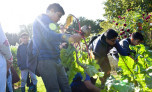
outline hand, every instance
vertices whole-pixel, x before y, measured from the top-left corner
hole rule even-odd
[[[66,29],[64,26],[65,25],[60,25],[60,33],[65,33]]]
[[[9,60],[7,60],[7,72],[12,65],[12,62]]]
[[[80,41],[81,39],[81,35],[79,34],[73,34],[75,35],[71,35],[69,39],[69,42],[76,42],[76,43]]]
[[[66,46],[67,43],[65,42],[60,45],[60,49],[61,49],[65,46]]]

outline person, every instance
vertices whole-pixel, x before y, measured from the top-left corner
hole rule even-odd
[[[135,32],[133,33],[132,33],[131,37],[123,39],[119,42],[122,48],[125,49],[125,50],[129,57],[130,56],[132,59],[131,52],[134,53],[136,52],[132,50],[129,48],[129,45],[134,45],[132,46],[139,45],[142,41],[143,43],[144,39],[143,35],[139,32]],[[119,56],[117,51],[114,47],[111,51],[111,53],[114,59],[117,61],[119,60]]]
[[[65,70],[61,63],[60,56],[60,50],[59,45],[63,42],[65,41],[70,42],[79,42],[81,39],[81,35],[77,34],[72,34],[74,35],[59,33],[58,32],[56,24],[65,13],[61,5],[57,3],[54,3],[49,5],[46,11],[46,14],[43,14],[37,17],[33,24],[33,55],[37,55],[38,53],[38,58],[36,72],[41,76],[46,88],[47,92],[59,92],[59,89],[61,89],[61,92],[71,92],[71,89],[69,84],[68,83],[68,78],[67,78]]]
[[[21,88],[22,92],[25,92],[25,85],[27,81],[27,77],[28,73],[28,71],[30,75],[33,83],[34,84],[34,88],[33,91],[36,92],[36,86],[37,82],[36,75],[28,69],[26,63],[27,55],[26,51],[27,53],[27,47],[29,39],[29,37],[27,33],[22,33],[20,37],[21,37],[21,42],[22,42],[19,46],[17,50],[17,62],[18,66],[21,71]]]
[[[84,81],[81,80],[83,79],[81,73],[78,73],[75,75],[75,79],[74,77],[73,80],[70,86],[71,86],[72,92],[100,92],[100,89],[94,85],[91,81],[90,77],[87,73],[86,76],[86,77]]]
[[[0,38],[1,36],[0,43],[0,77],[1,75],[0,82],[0,92],[5,92],[6,88],[6,81],[7,75],[6,77],[7,72],[7,68],[8,69],[11,67],[13,59],[11,52],[9,43],[2,29],[1,24],[0,25]]]
[[[126,56],[127,56],[127,53],[125,51],[120,45],[117,39],[118,34],[115,30],[111,29],[108,29],[108,30],[99,36],[96,36],[98,37],[91,42],[93,43],[90,43],[89,47],[90,55],[94,55],[90,57],[94,57],[97,61],[100,66],[101,69],[104,73],[104,75],[101,79],[100,77],[101,83],[101,88],[104,89],[105,84],[106,80],[110,75],[111,68],[107,54],[109,53],[110,49],[113,49],[111,48],[115,47],[121,55]]]

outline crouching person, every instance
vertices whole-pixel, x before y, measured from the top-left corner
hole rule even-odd
[[[86,79],[83,81],[82,82],[82,77],[81,73],[77,73],[75,76],[75,77],[72,82],[71,85],[72,92],[100,92],[100,89],[94,85],[91,81],[90,77],[87,73],[86,75]]]
[[[26,33],[22,33],[21,36],[21,43],[18,48],[17,53],[17,63],[21,71],[21,88],[22,92],[25,92],[25,85],[27,81],[27,77],[28,73],[28,71],[30,75],[33,83],[34,84],[33,91],[36,92],[37,91],[36,86],[37,82],[36,75],[30,71],[28,70],[26,62],[27,58],[27,49],[29,38],[28,34]]]
[[[111,69],[110,63],[107,55],[112,48],[115,47],[117,49],[118,53],[119,53],[124,56],[127,56],[128,55],[125,51],[120,45],[117,39],[118,34],[115,30],[111,29],[109,29],[104,33],[102,34],[92,41],[92,43],[90,43],[89,48],[90,52],[93,52],[89,54],[93,54],[95,57],[95,58],[100,66],[101,70],[105,73],[104,74],[103,78],[99,79],[101,80],[101,89],[104,89],[105,84],[106,80],[110,75]]]

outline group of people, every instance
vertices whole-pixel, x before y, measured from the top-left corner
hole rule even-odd
[[[29,36],[25,33],[21,35],[21,44],[18,48],[17,53],[18,65],[21,71],[21,88],[22,92],[25,92],[25,86],[27,78],[28,73],[30,74],[34,87],[35,91],[33,92],[36,92],[37,79],[36,78],[35,72],[39,74],[41,77],[44,83],[47,92],[59,92],[60,89],[61,91],[62,92],[100,92],[101,89],[104,89],[105,84],[106,80],[110,75],[111,68],[107,54],[109,53],[111,49],[115,49],[111,51],[114,58],[118,60],[119,57],[118,52],[120,55],[127,56],[131,56],[130,54],[131,50],[129,49],[129,45],[137,45],[141,43],[144,39],[141,33],[137,32],[133,33],[131,37],[132,38],[123,39],[120,43],[117,39],[118,34],[115,30],[111,29],[109,29],[104,33],[100,35],[89,44],[89,47],[90,55],[94,55],[95,58],[100,66],[101,70],[104,72],[104,76],[100,79],[101,81],[101,87],[99,88],[94,85],[96,83],[92,83],[90,76],[86,73],[86,79],[82,82],[82,77],[80,73],[77,73],[71,85],[69,85],[68,78],[65,70],[61,63],[60,56],[60,44],[64,42],[72,43],[73,42],[78,43],[81,39],[81,35],[79,34],[74,34],[72,35],[63,33],[59,33],[56,31],[58,27],[53,26],[52,28],[52,25],[56,24],[65,13],[63,8],[59,4],[55,3],[49,5],[47,9],[45,14],[42,14],[36,18],[33,24],[33,38],[32,36],[33,45],[32,54],[36,56],[37,55],[36,67],[31,67],[35,69],[31,70],[26,66],[27,58],[27,54],[26,52],[29,40]],[[6,73],[3,73],[7,71],[6,66],[8,67],[11,65],[12,61],[12,55],[10,51],[8,42],[5,38],[4,33],[0,33],[0,37],[4,37],[0,40],[0,73],[5,79],[6,77]],[[5,80],[1,78],[0,79],[0,85],[2,84],[6,84],[6,78]],[[0,92],[5,92],[5,85],[1,86],[0,87]],[[1,29],[0,32],[2,32]],[[7,65],[5,64],[8,63]]]

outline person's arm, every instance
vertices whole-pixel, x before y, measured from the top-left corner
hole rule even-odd
[[[129,56],[130,55],[130,51],[129,44],[127,41],[123,41],[121,44],[122,47],[128,55]]]
[[[122,43],[121,41],[121,45],[126,52],[130,58],[131,58],[135,61],[136,61],[133,57],[133,55],[132,57],[130,53],[131,51],[129,47],[129,43],[127,41],[123,41]]]
[[[57,41],[61,42],[65,41],[72,42],[76,42],[80,41],[81,36],[77,34],[72,35],[68,34],[65,34],[57,33],[49,28],[49,27],[44,25],[40,20],[36,21],[35,21],[33,25],[33,33],[34,31],[33,35],[37,34],[41,34],[37,32],[41,32],[43,37],[45,37],[43,38],[51,42],[52,41]],[[33,38],[36,39],[38,38]],[[34,37],[36,37],[35,35]]]
[[[0,43],[0,52],[5,58],[7,62],[7,64],[8,66],[6,67],[10,67],[11,65],[13,60],[12,53],[11,52],[9,43],[1,27],[1,24],[0,26],[0,38],[1,36]]]
[[[125,49],[123,49],[120,45],[118,41],[116,41],[115,47],[120,55],[124,56],[128,56],[128,54]]]
[[[87,88],[93,92],[100,92],[100,89],[93,84],[91,82],[89,75],[86,74],[86,78],[84,82],[84,83]]]

